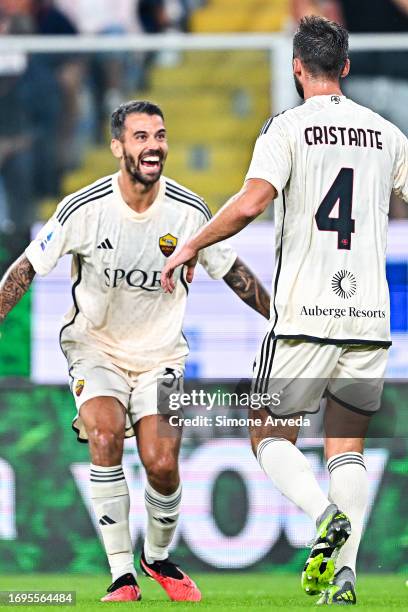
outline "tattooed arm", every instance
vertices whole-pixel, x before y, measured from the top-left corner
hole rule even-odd
[[[7,315],[19,301],[28,290],[35,275],[35,272],[30,262],[23,253],[10,267],[0,282],[0,323],[4,320]]]
[[[248,305],[269,320],[270,314],[270,296],[258,279],[239,257],[238,257],[229,271],[223,278],[227,285]]]

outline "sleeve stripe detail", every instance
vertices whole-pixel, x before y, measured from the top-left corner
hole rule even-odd
[[[91,202],[105,197],[113,193],[113,189],[109,189],[109,185],[108,187],[108,191],[106,191],[100,194],[93,197],[89,197],[89,198],[82,202],[78,203],[79,204],[66,213],[65,217],[60,219],[61,226],[62,225],[66,224],[65,223],[73,213],[83,206]]]
[[[185,189],[180,186],[173,184],[168,181],[166,181],[166,187],[175,193],[178,193],[187,196],[201,204],[204,204],[204,200],[194,193],[189,191]]]
[[[267,119],[262,128],[259,134],[259,136],[266,134],[270,127],[274,119],[278,117],[286,112],[291,109],[286,109],[275,115],[270,117],[271,118]]]
[[[169,183],[165,183],[168,190],[175,194],[183,196],[196,202],[206,210],[209,215],[212,215],[210,210],[203,199],[191,192],[175,185]]]
[[[189,199],[196,202],[205,210],[211,218],[212,214],[210,210],[203,199],[202,199],[193,193],[179,187],[166,182],[166,188],[172,193],[176,195],[180,195]]]
[[[274,117],[270,117],[264,124],[260,132],[259,136],[266,134],[269,128],[273,121]]]
[[[97,193],[110,186],[112,182],[112,178],[111,177],[86,190],[81,192],[69,200],[59,212],[57,218],[61,223],[64,216],[74,205],[90,195]]]
[[[199,206],[192,201],[187,199],[182,198],[175,195],[166,189],[166,190],[165,194],[170,198],[191,206],[199,211],[203,214],[207,221],[208,221],[212,218],[211,217],[207,211],[201,206]]]

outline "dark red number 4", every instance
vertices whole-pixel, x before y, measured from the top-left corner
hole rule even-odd
[[[354,170],[350,168],[342,168],[337,176],[328,192],[318,208],[315,218],[318,229],[322,231],[330,231],[337,232],[338,238],[338,249],[345,249],[349,250],[351,247],[351,235],[355,230],[355,221],[351,218],[352,210],[353,186]],[[329,216],[338,201],[339,207],[338,217],[334,218]]]

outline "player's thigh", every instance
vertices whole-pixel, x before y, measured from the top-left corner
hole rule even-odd
[[[138,375],[135,387],[132,391],[129,408],[129,414],[135,430],[140,458],[148,473],[153,470],[174,472],[177,467],[182,431],[181,427],[170,424],[166,411],[166,403],[161,401],[162,389],[166,391],[166,396],[173,391],[180,391],[182,384],[183,368],[177,364],[173,364],[166,366],[161,366],[152,370]],[[158,405],[160,401],[160,409]]]
[[[80,415],[88,436],[93,435],[98,435],[105,432],[110,432],[116,435],[124,435],[126,418],[125,413],[125,406],[115,398],[107,396],[98,396],[84,402],[80,408]]]
[[[182,365],[176,364],[168,364],[170,365],[159,366],[148,371],[131,375],[131,379],[133,383],[129,404],[128,416],[133,426],[144,417],[168,413],[168,398],[174,392],[181,393],[183,385],[183,376],[184,370]]]
[[[135,425],[137,443],[140,459],[148,474],[153,472],[162,476],[178,474],[178,463],[182,434],[182,428],[170,425],[168,416],[156,414],[142,417]]]
[[[80,440],[86,440],[90,435],[97,437],[104,433],[114,434],[123,437],[125,428],[125,415],[130,395],[130,388],[125,376],[120,370],[111,364],[102,360],[94,361],[88,357],[76,361],[70,369],[70,373],[72,380],[71,386],[77,409],[77,416],[74,420],[73,425],[78,432]]]
[[[329,382],[327,392],[328,396],[324,422],[325,434],[325,453],[327,458],[346,452],[363,452],[364,442],[371,419],[381,406],[381,398],[388,354],[387,349],[374,346],[356,346],[345,346]]]
[[[313,413],[319,410],[320,401],[327,385],[327,380],[334,368],[341,351],[338,346],[296,340],[270,339],[267,335],[257,356],[254,369],[254,376],[252,388],[252,400],[259,401],[272,416],[279,417],[292,417],[307,413]],[[269,405],[265,405],[265,401],[269,401]]]

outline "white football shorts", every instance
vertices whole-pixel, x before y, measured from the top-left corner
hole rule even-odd
[[[252,388],[252,393],[263,394],[273,399],[266,408],[275,417],[317,412],[323,395],[331,397],[344,407],[361,414],[371,415],[377,411],[380,406],[388,353],[388,348],[368,345],[341,345],[306,342],[302,340],[269,339],[267,334],[255,360]]]
[[[77,434],[78,441],[86,442],[88,438],[80,414],[80,408],[86,401],[96,397],[105,396],[116,398],[126,409],[126,437],[134,436],[134,425],[143,417],[158,414],[158,380],[169,379],[173,385],[176,380],[182,382],[184,367],[181,363],[162,365],[149,371],[138,373],[124,370],[110,362],[108,358],[98,354],[77,359],[70,367],[70,387],[76,403],[77,414],[72,423],[72,427]]]

